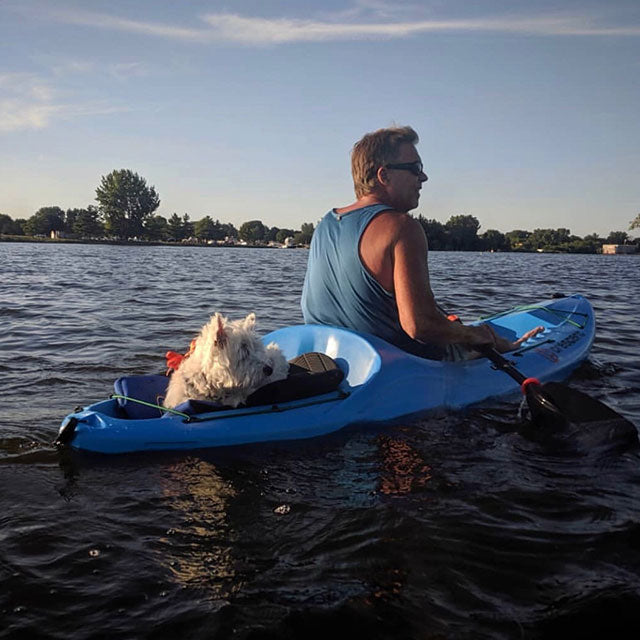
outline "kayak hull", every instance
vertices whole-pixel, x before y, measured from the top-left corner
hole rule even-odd
[[[404,352],[376,337],[330,326],[298,325],[277,330],[263,337],[265,343],[276,342],[289,360],[303,353],[322,352],[333,358],[346,375],[336,392],[275,405],[218,411],[190,418],[158,412],[158,418],[124,419],[115,399],[107,399],[68,415],[62,423],[61,432],[70,421],[75,423],[70,443],[72,448],[105,453],[120,453],[138,451],[192,449],[235,445],[257,442],[309,438],[324,435],[349,425],[386,423],[426,414],[436,410],[457,410],[493,398],[518,393],[519,387],[506,373],[497,370],[485,358],[463,362],[442,362],[423,359]],[[534,376],[542,382],[563,380],[587,357],[595,336],[595,323],[591,306],[581,295],[544,301],[485,319],[499,334],[512,339],[537,326],[545,330],[507,356],[524,375]]]

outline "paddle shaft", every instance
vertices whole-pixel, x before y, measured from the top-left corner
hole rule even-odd
[[[505,358],[494,348],[488,345],[481,345],[483,346],[476,347],[481,353],[495,364],[497,368],[503,371],[512,377],[517,382],[522,385],[528,378],[518,371],[510,361]]]
[[[495,365],[498,370],[502,371],[511,377],[519,384],[533,415],[538,418],[543,418],[558,425],[566,420],[562,411],[556,405],[543,391],[540,382],[535,378],[527,377],[520,372],[512,363],[503,356],[493,347],[488,344],[484,345],[473,345],[477,349]],[[454,315],[448,318],[458,320]]]
[[[535,420],[558,426],[565,425],[569,418],[566,414],[543,389],[541,383],[536,378],[526,377],[508,360],[494,348],[488,345],[483,345],[478,348],[483,355],[493,362],[497,369],[504,372],[514,379],[520,385],[521,389],[527,400],[528,405]]]

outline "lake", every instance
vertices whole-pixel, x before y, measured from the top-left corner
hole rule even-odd
[[[640,456],[636,450],[556,451],[521,434],[522,405],[518,397],[497,401],[459,413],[443,413],[390,427],[353,427],[318,439],[197,451],[106,456],[59,452],[51,446],[62,418],[75,407],[107,397],[118,376],[162,372],[167,349],[182,351],[214,310],[234,318],[256,311],[259,333],[302,321],[299,303],[307,256],[303,250],[0,243],[0,341],[3,409],[0,419],[0,638],[121,639],[326,638],[339,633],[365,638],[637,638],[640,630]],[[440,304],[466,320],[563,293],[583,293],[595,307],[598,329],[591,357],[571,378],[570,385],[594,396],[640,426],[640,372],[639,343],[640,256],[563,255],[433,252],[430,257],[432,285]]]

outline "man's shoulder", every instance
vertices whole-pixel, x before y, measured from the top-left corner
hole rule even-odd
[[[416,234],[422,231],[422,227],[418,221],[408,213],[404,212],[399,212],[392,209],[388,209],[379,213],[374,219],[371,224],[378,228],[377,231],[383,231],[392,235]]]

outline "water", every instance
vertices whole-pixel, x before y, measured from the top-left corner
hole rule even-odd
[[[50,446],[62,417],[76,406],[106,397],[116,376],[162,371],[166,349],[183,350],[213,310],[237,317],[255,310],[262,333],[301,320],[298,303],[307,255],[304,251],[16,244],[0,243],[0,369],[3,387],[0,432],[0,638],[326,638],[338,633],[371,638],[637,638],[640,628],[640,457],[636,451],[599,449],[573,456],[529,440],[518,432],[519,401],[511,400],[392,427],[347,429],[320,439],[202,451],[111,456],[61,455]],[[571,385],[601,400],[640,426],[640,365],[638,361],[639,257],[436,253],[431,256],[432,284],[442,305],[466,319],[544,298],[557,291],[585,294],[595,306],[599,330],[590,361],[573,376]]]

